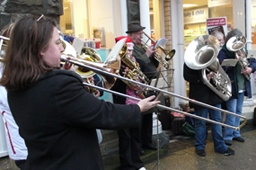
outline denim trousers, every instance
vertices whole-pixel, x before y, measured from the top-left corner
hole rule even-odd
[[[198,149],[205,149],[205,142],[207,135],[206,121],[204,120],[199,119],[195,119],[195,137],[196,139],[195,144],[195,148]],[[211,123],[211,128],[212,136],[214,144],[214,148],[215,152],[224,153],[227,149],[228,148],[225,144],[222,135],[222,126],[214,123]],[[195,111],[196,115],[205,118],[207,118],[209,112],[209,118],[212,120],[219,122],[221,122],[221,112],[217,110],[210,109],[208,108],[203,107],[199,108],[195,108]],[[221,104],[216,104],[215,107],[220,108],[221,108]]]
[[[238,98],[236,99],[231,99],[226,102],[227,110],[229,111],[237,114],[240,115],[242,114],[242,109],[244,98],[244,93],[239,93]],[[224,140],[232,140],[233,138],[240,137],[240,130],[235,130],[231,128],[227,128],[226,126],[224,136]],[[232,115],[230,114],[226,114],[226,124],[229,125],[237,127],[240,125],[240,118]]]

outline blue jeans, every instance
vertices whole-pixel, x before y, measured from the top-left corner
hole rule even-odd
[[[198,149],[205,149],[205,141],[207,136],[206,121],[198,119],[195,119],[195,137],[196,139],[195,144],[195,148]],[[227,149],[228,148],[225,144],[222,135],[222,129],[221,125],[215,124],[212,123],[211,126],[212,136],[214,143],[214,148],[215,152],[224,153]],[[221,112],[216,110],[211,109],[202,107],[203,108],[199,108],[195,109],[195,111],[196,115],[205,118],[207,118],[208,112],[209,114],[209,118],[212,120],[219,122],[221,122]],[[221,108],[221,104],[216,104],[215,107]]]
[[[227,110],[231,112],[233,112],[239,115],[243,114],[242,113],[242,108],[244,97],[244,93],[239,93],[238,98],[236,99],[231,99],[226,102]],[[225,128],[224,140],[233,140],[231,139],[239,137],[241,136],[240,131],[241,130],[236,130],[229,128]],[[226,114],[226,124],[237,127],[240,125],[240,118],[229,114]]]

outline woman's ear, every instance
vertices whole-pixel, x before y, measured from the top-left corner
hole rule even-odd
[[[45,50],[44,49],[40,51],[40,55],[43,56],[44,56],[45,52],[44,54]]]

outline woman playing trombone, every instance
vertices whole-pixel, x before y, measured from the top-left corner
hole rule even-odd
[[[96,128],[103,129],[118,129],[128,127],[139,127],[141,118],[141,113],[157,105],[159,101],[151,101],[154,97],[152,96],[132,105],[117,105],[97,99],[97,98],[85,91],[82,78],[72,71],[59,69],[60,59],[63,49],[55,21],[47,17],[24,16],[15,22],[11,34],[4,61],[5,67],[3,71],[3,76],[0,81],[1,85],[5,86],[8,91],[8,101],[15,120],[20,128],[19,131],[25,142],[28,149],[28,157],[24,169],[52,170],[90,169],[104,169],[99,146],[97,141]]]

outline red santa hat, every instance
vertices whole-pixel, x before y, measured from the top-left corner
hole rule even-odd
[[[116,43],[120,40],[126,38],[126,41],[127,49],[132,50],[133,50],[134,43],[133,45],[131,38],[128,36],[120,36],[115,38]]]

